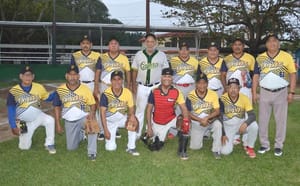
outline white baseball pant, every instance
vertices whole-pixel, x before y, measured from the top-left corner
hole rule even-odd
[[[152,128],[154,136],[158,136],[159,140],[161,141],[165,141],[165,140],[167,133],[171,127],[177,128],[176,127],[176,123],[177,119],[175,116],[175,118],[165,125],[161,125],[156,123],[153,121],[152,122]]]
[[[195,121],[192,121],[191,126],[190,137],[191,135],[190,147],[191,149],[196,150],[201,149],[203,145],[203,137],[206,132],[207,131],[211,130],[212,134],[213,141],[212,148],[212,152],[220,152],[221,150],[221,143],[222,129],[222,125],[220,121],[219,120],[215,120],[214,122],[209,125],[205,127],[200,125],[200,123]]]
[[[229,119],[231,120],[224,121],[224,127],[226,135],[228,139],[228,140],[225,145],[222,146],[221,153],[225,155],[226,155],[230,154],[233,150],[233,142],[235,134],[238,133],[240,126],[244,123],[245,119],[242,119],[234,117],[235,118]],[[257,139],[258,130],[258,126],[256,121],[254,121],[248,126],[246,130],[247,138],[245,142],[244,143],[244,147],[245,145],[249,147],[254,148],[256,139]]]
[[[119,127],[123,128],[125,127],[125,123],[127,119],[127,116],[118,112],[113,115],[106,118],[108,131],[110,132],[110,138],[109,140],[105,139],[105,149],[109,151],[113,151],[117,149],[116,138],[116,132]],[[136,147],[136,143],[135,145],[137,134],[136,136],[136,132],[130,131],[128,131],[128,139],[127,148],[130,149],[135,149]]]
[[[144,120],[145,114],[146,106],[148,102],[148,98],[151,91],[153,89],[159,86],[159,84],[149,87],[139,84],[138,85],[137,89],[136,102],[136,112],[135,114],[139,122],[139,130],[137,134],[137,138],[139,138],[141,136],[144,124]]]
[[[36,118],[34,121],[30,122],[26,122],[28,132],[23,134],[20,134],[19,139],[19,148],[23,150],[27,150],[30,149],[32,142],[32,137],[35,130],[40,126],[44,126],[46,130],[46,136],[44,146],[53,145],[54,145],[55,129],[55,124],[54,119],[53,117],[42,112],[36,117]]]

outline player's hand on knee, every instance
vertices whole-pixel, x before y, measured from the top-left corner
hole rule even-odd
[[[246,123],[244,123],[240,126],[239,131],[239,133],[242,134],[246,132],[247,127],[248,127]]]
[[[221,142],[223,146],[228,142],[228,137],[226,136],[222,136],[221,138]]]
[[[289,92],[287,99],[288,103],[291,103],[293,101],[294,95],[290,93]]]
[[[205,117],[200,120],[200,125],[204,127],[208,126],[209,124],[209,118],[207,117]]]
[[[12,133],[15,135],[19,136],[20,135],[20,131],[19,128],[16,127],[16,128],[11,129]]]

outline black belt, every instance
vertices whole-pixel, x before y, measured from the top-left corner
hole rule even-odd
[[[85,84],[89,83],[94,82],[94,80],[92,81],[80,81],[83,83],[87,83]]]
[[[151,87],[156,85],[160,83],[161,82],[157,82],[152,84],[144,84],[140,82],[137,83],[139,84],[147,87]]]
[[[275,89],[270,89],[262,87],[260,88],[264,88],[262,89],[266,90],[270,92],[277,92],[286,88],[287,87],[283,87]]]

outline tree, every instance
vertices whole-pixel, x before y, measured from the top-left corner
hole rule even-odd
[[[280,40],[293,41],[300,38],[300,4],[299,0],[226,0],[222,1],[218,0],[154,0],[154,1],[173,8],[171,10],[163,13],[164,17],[177,17],[183,21],[186,21],[190,26],[199,27],[197,26],[203,27],[214,37],[219,36],[225,40],[230,42],[235,37],[239,37],[244,38],[251,51],[254,52],[264,43],[264,36],[269,32],[273,32],[280,35]]]

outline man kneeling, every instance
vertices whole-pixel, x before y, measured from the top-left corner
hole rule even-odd
[[[220,112],[219,105],[218,96],[216,92],[208,89],[208,77],[204,74],[200,74],[196,79],[196,89],[190,92],[187,97],[186,103],[187,107],[190,112],[190,116],[192,120],[191,129],[191,139],[190,148],[196,150],[201,149],[203,145],[203,137],[207,130],[211,130],[213,134],[212,135],[213,139],[212,150],[213,154],[216,159],[220,159],[222,129],[222,125],[218,118]]]
[[[221,111],[223,113],[223,117],[224,127],[226,135],[227,136],[223,135],[222,140],[223,146],[221,152],[222,154],[227,155],[231,153],[233,149],[233,142],[235,134],[238,133],[242,134],[246,133],[248,134],[247,138],[244,142],[244,149],[250,158],[255,158],[256,156],[254,149],[255,142],[257,138],[258,130],[258,126],[256,122],[256,117],[249,99],[244,94],[240,93],[239,94],[240,86],[239,80],[235,78],[228,79],[228,91],[221,98],[222,103],[223,105]],[[248,116],[246,120],[246,118],[246,112]]]
[[[181,92],[177,89],[172,86],[172,79],[173,72],[171,68],[163,69],[161,79],[161,85],[153,90],[151,92],[148,99],[147,110],[146,109],[147,119],[147,135],[151,137],[152,135],[154,138],[154,143],[149,146],[150,150],[159,150],[163,147],[164,143],[167,133],[171,127],[176,127],[176,123],[175,104],[179,105],[182,112],[183,117],[183,121],[180,133],[179,134],[179,142],[178,155],[183,159],[188,159],[186,148],[188,141],[189,125],[188,112],[186,107],[184,98]]]

